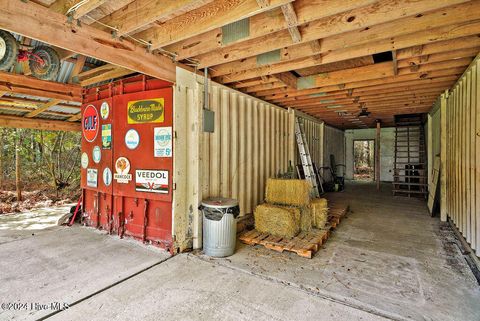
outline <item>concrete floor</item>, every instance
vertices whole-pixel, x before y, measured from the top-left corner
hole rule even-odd
[[[325,245],[312,260],[301,258],[293,254],[281,254],[258,247],[239,245],[236,255],[225,259],[211,259],[199,253],[184,254],[168,259],[167,253],[126,240],[120,240],[91,229],[78,227],[70,228],[59,227],[40,231],[18,231],[0,230],[0,297],[2,302],[40,303],[59,302],[71,305],[69,309],[50,316],[52,320],[327,320],[480,320],[480,289],[457,247],[453,233],[448,226],[428,216],[424,201],[390,196],[390,185],[384,185],[382,193],[376,193],[373,186],[368,184],[349,185],[346,192],[333,195],[350,201],[352,212],[340,225]],[[35,311],[27,308],[27,311],[0,311],[0,320],[34,320],[50,314],[55,310]]]

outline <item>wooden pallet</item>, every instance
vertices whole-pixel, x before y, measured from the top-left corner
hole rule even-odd
[[[293,252],[300,256],[308,258],[312,258],[314,254],[318,251],[328,238],[332,229],[336,228],[342,217],[348,212],[348,206],[332,206],[329,210],[329,217],[328,222],[324,229],[313,229],[310,233],[302,232],[294,238],[288,239],[290,238],[277,237],[266,233],[262,233],[255,230],[248,231],[240,235],[239,238],[243,243],[250,245],[261,245],[269,249],[281,252],[286,251]]]

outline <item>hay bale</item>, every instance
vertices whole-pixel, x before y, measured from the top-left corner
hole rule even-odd
[[[309,182],[305,180],[295,179],[268,179],[266,186],[266,200],[268,203],[303,207],[304,206],[308,206],[310,202],[310,198],[311,186]]]
[[[328,216],[328,202],[326,199],[322,198],[317,198],[312,200],[310,207],[312,211],[313,226],[317,228],[323,228],[327,222]]]
[[[257,206],[254,213],[255,223],[255,229],[262,233],[267,233],[275,236],[282,237],[292,238],[298,234],[300,229],[300,209],[291,207],[285,207],[268,204],[262,204]]]
[[[307,206],[301,208],[300,229],[303,232],[310,232],[313,226],[313,220],[311,207]]]

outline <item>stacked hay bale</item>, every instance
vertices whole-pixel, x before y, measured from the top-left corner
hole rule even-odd
[[[322,198],[317,198],[312,200],[310,205],[312,212],[312,216],[313,226],[317,228],[324,228],[327,222],[328,216],[328,203],[326,199]]]
[[[263,233],[267,233],[275,236],[282,237],[291,238],[297,235],[300,231],[305,232],[309,232],[313,227],[322,228],[325,224],[327,216],[325,210],[327,205],[326,200],[320,202],[316,199],[312,201],[310,196],[311,186],[309,182],[305,180],[293,179],[268,179],[266,189],[266,203],[257,206],[254,213],[256,230]]]

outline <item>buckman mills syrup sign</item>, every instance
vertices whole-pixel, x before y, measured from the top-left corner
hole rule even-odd
[[[83,113],[82,124],[82,132],[85,139],[89,142],[93,142],[97,136],[99,131],[99,115],[97,109],[92,105],[88,105],[85,109]]]
[[[128,117],[127,122],[129,124],[152,123],[160,123],[164,122],[164,98],[157,98],[155,99],[141,100],[128,102],[127,117]]]

